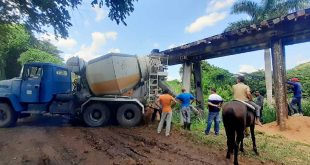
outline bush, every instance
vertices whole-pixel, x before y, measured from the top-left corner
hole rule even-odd
[[[304,116],[310,116],[310,99],[303,99],[302,102],[302,109],[304,113]]]
[[[262,113],[263,117],[262,115],[263,119],[263,123],[269,123],[275,121],[276,121],[276,111],[274,107],[270,106],[269,107],[266,103],[264,106],[264,108]]]

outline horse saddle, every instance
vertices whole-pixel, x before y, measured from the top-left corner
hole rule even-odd
[[[235,100],[233,101],[238,101],[244,104],[249,108],[254,111],[255,111],[255,107],[248,103],[244,101],[240,100]]]

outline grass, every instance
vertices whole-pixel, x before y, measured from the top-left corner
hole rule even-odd
[[[245,148],[245,153],[241,153],[241,155],[250,158],[261,160],[263,162],[270,161],[282,164],[293,164],[299,165],[310,164],[310,145],[305,144],[297,142],[293,142],[279,136],[272,136],[256,131],[256,137],[257,147],[260,154],[259,156],[256,156],[252,150],[252,145],[251,138],[245,138],[244,142]],[[222,151],[225,156],[226,148],[226,137],[222,122],[220,125],[220,135],[215,137],[213,130],[212,130],[214,125],[212,125],[211,133],[208,136],[204,135],[204,130],[206,126],[206,119],[197,119],[192,121],[192,131],[188,132],[187,135],[190,140],[196,143],[202,144],[216,149]],[[181,129],[179,118],[179,113],[174,113],[173,119],[177,126],[176,127],[177,129]],[[268,114],[265,115],[268,116]]]

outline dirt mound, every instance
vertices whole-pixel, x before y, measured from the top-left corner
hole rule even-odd
[[[257,130],[268,134],[275,135],[279,135],[284,137],[290,140],[296,141],[308,144],[310,144],[310,117],[304,116],[291,116],[293,117],[289,117],[287,121],[287,130],[283,131],[280,131],[279,127],[277,126],[277,122],[275,122],[269,123],[264,125],[264,127],[256,127]]]

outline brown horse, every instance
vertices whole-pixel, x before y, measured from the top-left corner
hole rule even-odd
[[[230,158],[230,156],[233,152],[234,150],[234,164],[237,165],[238,163],[238,156],[239,144],[240,146],[240,151],[244,153],[243,142],[244,136],[244,132],[246,127],[250,127],[250,129],[254,152],[258,155],[258,152],[256,147],[256,143],[254,131],[255,125],[254,120],[255,122],[255,115],[253,111],[248,108],[245,104],[239,101],[231,101],[224,105],[222,113],[223,121],[227,138],[227,148],[228,146],[226,158],[228,162]]]

